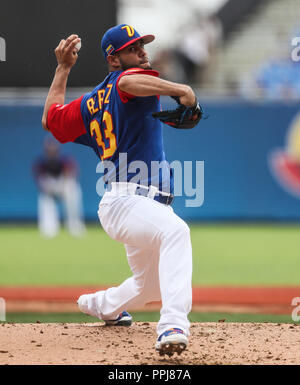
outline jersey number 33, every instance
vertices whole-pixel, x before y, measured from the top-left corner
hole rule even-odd
[[[113,155],[116,150],[117,146],[116,137],[113,131],[113,123],[111,113],[105,110],[103,114],[102,125],[105,138],[108,142],[108,146],[107,148],[104,139],[103,141],[103,136],[100,129],[100,125],[97,119],[93,119],[90,123],[90,133],[92,137],[95,137],[98,146],[102,148],[103,152],[101,156],[101,160],[109,158]]]

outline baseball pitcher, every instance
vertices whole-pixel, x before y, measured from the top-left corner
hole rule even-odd
[[[156,350],[162,355],[180,354],[187,347],[190,324],[188,318],[192,302],[192,251],[189,228],[185,222],[174,213],[171,204],[173,200],[173,175],[165,156],[162,135],[162,122],[176,128],[193,128],[202,117],[202,111],[190,86],[161,80],[157,71],[152,70],[145,48],[155,37],[151,35],[142,36],[131,26],[124,24],[109,29],[102,38],[101,47],[110,73],[95,89],[68,104],[64,104],[66,87],[68,76],[78,57],[76,46],[81,40],[76,34],[61,41],[55,51],[58,64],[46,101],[42,121],[43,127],[48,130],[61,142],[74,142],[91,147],[99,158],[107,165],[105,177],[106,191],[99,205],[98,215],[102,226],[109,236],[125,245],[129,265],[133,275],[119,286],[80,297],[78,301],[79,310],[103,320],[107,325],[131,325],[132,317],[126,310],[144,306],[148,302],[162,300],[162,305],[157,330]],[[173,96],[179,105],[174,111],[161,111],[160,95]],[[137,161],[150,170],[153,162],[158,162],[161,166],[157,173],[140,174],[136,167]]]

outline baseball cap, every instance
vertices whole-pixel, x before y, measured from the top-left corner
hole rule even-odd
[[[151,42],[155,39],[155,35],[147,35],[141,36],[132,26],[125,24],[121,24],[107,30],[102,39],[101,44],[102,50],[105,58],[109,55],[113,54],[118,51],[139,40],[143,39],[144,44],[147,44]]]

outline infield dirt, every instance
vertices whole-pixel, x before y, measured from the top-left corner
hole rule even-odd
[[[0,325],[0,364],[90,364],[115,365],[119,364],[152,365],[159,365],[244,364],[300,364],[300,325],[287,324],[255,323],[192,323],[191,328],[191,334],[187,350],[180,356],[166,357],[162,358],[155,352],[154,347],[156,336],[156,323],[138,322],[129,327],[106,327],[103,323],[67,324],[12,324],[4,323]]]

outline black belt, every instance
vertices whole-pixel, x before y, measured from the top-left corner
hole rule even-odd
[[[174,200],[174,196],[173,194],[169,194],[167,195],[157,192],[153,199],[161,203],[166,205],[170,205],[172,204]],[[139,195],[147,197],[150,190],[150,188],[141,187],[137,187],[135,191],[135,195]]]
[[[174,196],[173,194],[169,194],[168,196],[157,193],[159,194],[155,196],[154,199],[155,200],[161,203],[166,205],[170,205],[172,204],[174,200]]]
[[[174,199],[174,195],[172,194],[170,194],[166,195],[159,192],[157,192],[153,199],[158,202],[166,205],[170,205],[173,203]],[[150,187],[147,188],[138,186],[135,191],[134,194],[134,195],[138,195],[146,197],[148,197],[148,194],[150,190]],[[107,187],[107,191],[109,191],[111,190],[111,186],[109,184]]]

